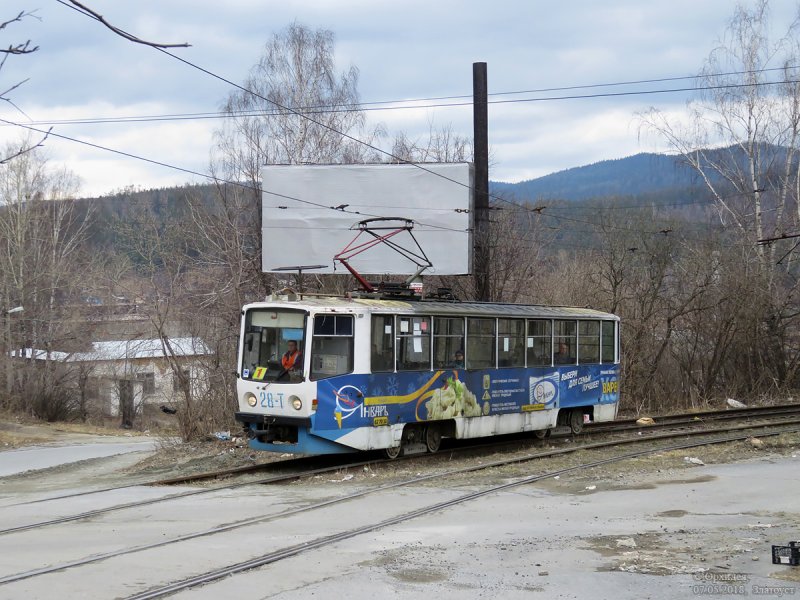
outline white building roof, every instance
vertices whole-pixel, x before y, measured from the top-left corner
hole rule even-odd
[[[68,353],[57,351],[51,351],[48,355],[50,360],[62,362],[87,362],[112,361],[166,357],[160,338],[153,339],[139,339],[93,342],[91,352]],[[199,338],[182,337],[166,339],[173,355],[180,357],[196,356],[212,354],[212,350]],[[47,360],[48,354],[45,350],[27,348],[22,351],[15,351],[11,353],[13,357],[23,357],[27,359]]]

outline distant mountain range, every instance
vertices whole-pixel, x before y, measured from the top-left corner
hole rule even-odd
[[[696,173],[681,161],[681,157],[650,153],[641,153],[629,157],[602,161],[589,165],[567,169],[538,178],[517,183],[490,182],[490,193],[507,195],[511,199],[519,201],[533,201],[553,199],[576,201],[605,197],[638,196],[664,196],[702,186]]]
[[[681,157],[650,153],[641,153],[629,157],[602,161],[592,164],[568,169],[530,180],[514,183],[490,181],[490,192],[516,202],[530,202],[553,201],[582,203],[591,200],[603,201],[618,198],[635,198],[637,202],[661,204],[684,200],[688,195],[697,200],[707,198],[708,192],[696,173],[682,161]],[[127,220],[131,211],[138,206],[149,205],[156,214],[167,214],[185,211],[185,199],[187,191],[207,202],[214,193],[214,186],[207,184],[180,187],[122,192],[99,199],[100,212],[96,217],[99,238],[104,230],[113,237],[110,225],[115,220]]]
[[[691,198],[693,206],[710,199],[707,191],[694,172],[682,162],[680,157],[648,153],[642,153],[628,157],[603,161],[550,174],[539,178],[516,183],[490,182],[490,191],[513,202],[550,203],[585,203],[588,210],[595,205],[622,198],[630,199],[635,204],[685,207],[684,201]],[[93,244],[98,247],[113,247],[119,243],[119,224],[133,222],[143,209],[148,211],[158,220],[168,218],[188,218],[187,193],[207,204],[217,190],[210,183],[158,189],[123,191],[100,198],[81,200],[80,205],[96,204],[89,234]]]

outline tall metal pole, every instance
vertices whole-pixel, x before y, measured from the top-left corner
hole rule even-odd
[[[11,332],[10,325],[11,315],[6,311],[4,311],[5,329],[5,341],[6,353],[5,357],[6,371],[6,401],[9,402],[12,392],[12,386],[13,370],[11,354]]]
[[[475,181],[473,248],[473,266],[476,300],[487,301],[491,300],[489,281],[489,216],[488,153],[488,106],[487,65],[484,61],[473,64],[474,172]]]

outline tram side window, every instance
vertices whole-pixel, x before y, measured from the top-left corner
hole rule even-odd
[[[498,367],[525,367],[525,321],[521,319],[498,319]]]
[[[321,314],[314,317],[314,327],[311,354],[311,378],[317,380],[352,372],[354,347],[353,339],[353,315],[339,315]]]
[[[435,369],[450,368],[464,368],[463,360],[459,361],[456,358],[456,352],[464,353],[464,342],[465,322],[463,318],[438,317],[434,319],[434,329],[433,336],[434,344],[433,365]]]
[[[552,355],[551,320],[528,320],[528,327],[527,350],[527,362],[528,366],[536,366],[551,365]]]
[[[578,359],[580,364],[600,363],[600,321],[595,321],[581,320],[578,324],[578,338],[579,342],[578,355]]]
[[[495,346],[496,342],[495,329],[495,319],[471,318],[467,320],[467,342],[466,365],[468,369],[495,368]]]
[[[397,371],[431,370],[430,336],[431,330],[429,317],[397,316]]]
[[[602,363],[611,363],[615,362],[615,343],[616,339],[615,330],[615,321],[602,321],[601,339],[602,349]]]
[[[394,372],[394,319],[393,315],[373,315],[372,320],[371,349],[371,368],[372,372]]]
[[[554,332],[554,364],[558,365],[569,364],[576,364],[577,336],[577,322],[573,320],[556,320],[553,322]]]

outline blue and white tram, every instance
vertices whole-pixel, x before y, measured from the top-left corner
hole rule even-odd
[[[586,422],[614,420],[619,400],[619,317],[591,309],[525,305],[332,298],[285,298],[243,306],[237,384],[238,408],[235,418],[245,426],[252,448],[267,451],[320,454],[383,449],[389,456],[420,451],[436,452],[443,436],[462,439],[529,431],[542,435],[558,426],[568,426],[577,434]]]

